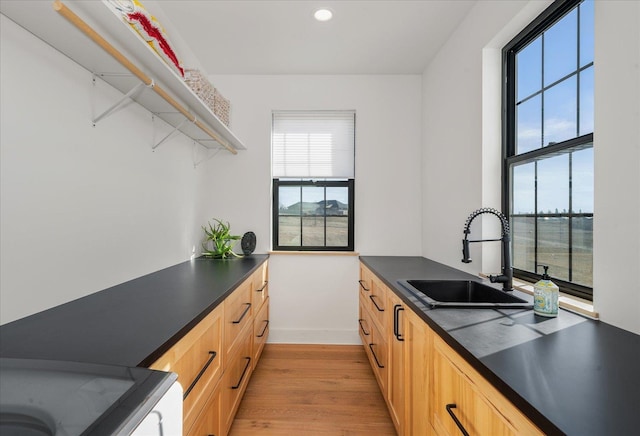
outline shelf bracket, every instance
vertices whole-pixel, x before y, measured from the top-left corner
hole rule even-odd
[[[155,86],[153,80],[150,85],[145,85],[142,81],[134,87],[128,92],[124,95],[116,102],[102,113],[91,120],[94,126],[101,120],[106,117],[110,115],[122,107],[126,103],[141,91],[145,87],[151,87]],[[93,76],[93,81],[95,85],[96,73]]]
[[[223,148],[218,148],[216,149],[212,152],[208,152],[208,156],[205,157],[199,160],[197,159],[198,155],[198,151],[197,153],[198,148],[198,144],[199,144],[208,151],[211,149],[207,148],[200,143],[194,140],[193,145],[193,156],[194,170],[200,164],[205,162],[211,159],[217,155]]]
[[[152,146],[152,150],[154,150],[163,143],[176,133],[177,133],[182,126],[188,122],[194,122],[194,124],[196,120],[194,117],[194,121],[190,121],[190,120],[186,118],[176,126],[156,144]]]

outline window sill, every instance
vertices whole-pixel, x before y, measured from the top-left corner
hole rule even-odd
[[[359,253],[355,251],[270,251],[269,254],[272,255],[321,255],[342,256],[359,256]]]
[[[559,306],[564,309],[594,319],[599,319],[599,313],[594,311],[593,304],[592,302],[578,297],[560,292],[559,299]],[[515,278],[513,280],[513,288],[533,296],[533,283],[528,282]],[[480,276],[484,278],[488,278],[488,274],[481,273]]]

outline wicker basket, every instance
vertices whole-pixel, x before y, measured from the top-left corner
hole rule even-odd
[[[229,126],[230,110],[230,101],[223,96],[215,87],[214,90],[214,99],[213,112],[220,120],[224,124],[228,127]]]
[[[197,69],[185,69],[185,82],[203,102],[208,107],[213,111],[214,105],[214,88],[205,76]]]

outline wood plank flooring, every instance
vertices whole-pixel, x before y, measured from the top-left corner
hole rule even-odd
[[[228,436],[317,436],[356,436],[360,435],[395,436],[396,433],[363,347],[347,345],[307,345],[267,344],[245,393]]]

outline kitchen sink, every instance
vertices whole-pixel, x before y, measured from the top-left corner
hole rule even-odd
[[[493,308],[532,308],[533,304],[508,292],[497,289],[483,283],[469,280],[397,280],[401,285],[423,302],[433,307]]]

